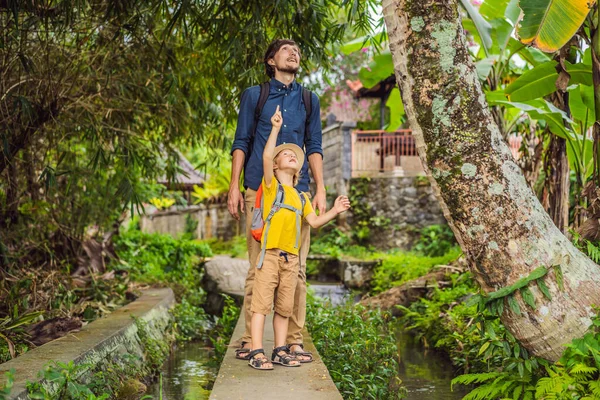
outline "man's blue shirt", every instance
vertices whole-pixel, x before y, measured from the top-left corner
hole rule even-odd
[[[271,118],[279,104],[283,119],[283,124],[278,136],[276,145],[287,143],[294,143],[304,149],[307,156],[316,153],[323,155],[322,146],[322,134],[320,116],[320,106],[318,97],[312,92],[312,109],[308,129],[310,133],[305,139],[305,129],[306,112],[302,97],[302,86],[295,81],[288,86],[273,78],[270,82],[270,92],[259,119],[253,146],[250,142],[254,129],[254,116],[260,93],[260,86],[253,86],[245,90],[242,95],[236,133],[231,152],[237,149],[244,151],[246,158],[244,174],[244,186],[258,191],[263,175],[263,162],[262,158],[264,147],[272,129]],[[308,191],[309,187],[308,162],[308,157],[306,157],[297,189],[301,191]]]

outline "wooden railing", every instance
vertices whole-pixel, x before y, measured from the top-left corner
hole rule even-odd
[[[415,158],[417,155],[415,141],[410,130],[400,130],[393,132],[389,132],[381,130],[375,130],[361,131],[360,130],[352,132],[352,176],[370,175],[403,169],[403,162],[411,158],[414,164]]]

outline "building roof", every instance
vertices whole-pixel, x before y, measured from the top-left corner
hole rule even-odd
[[[162,176],[156,181],[170,188],[187,188],[191,189],[194,185],[202,186],[206,180],[206,176],[197,171],[190,162],[178,151],[179,159],[178,165],[181,170],[177,175],[173,181],[169,181],[166,176]]]

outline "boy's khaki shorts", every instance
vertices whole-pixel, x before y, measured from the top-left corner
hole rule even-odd
[[[268,315],[274,307],[275,312],[284,317],[291,317],[293,310],[295,289],[296,289],[299,270],[299,256],[284,252],[278,249],[267,249],[261,270],[256,268],[251,308],[251,312]]]

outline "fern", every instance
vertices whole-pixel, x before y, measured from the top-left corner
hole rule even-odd
[[[570,373],[575,374],[590,374],[598,372],[597,368],[589,366],[586,365],[581,363],[577,363],[570,371]]]
[[[456,384],[469,385],[475,383],[480,383],[492,380],[501,376],[502,374],[495,372],[488,372],[490,373],[485,373],[467,374],[461,375],[455,378],[451,382],[451,391],[455,383]]]
[[[486,400],[498,398],[501,393],[500,387],[496,385],[490,384],[486,384],[481,386],[480,386],[473,390],[465,396],[464,395],[463,400]]]
[[[600,381],[596,380],[595,380],[588,382],[588,387],[591,392],[596,398],[600,398]]]
[[[540,398],[545,395],[551,393],[556,393],[557,389],[562,390],[562,386],[559,384],[557,385],[559,378],[557,377],[545,377],[539,379],[536,386],[536,398]]]
[[[587,251],[588,255],[594,262],[599,263],[600,263],[600,248],[595,245],[591,242],[586,240],[587,246]]]

